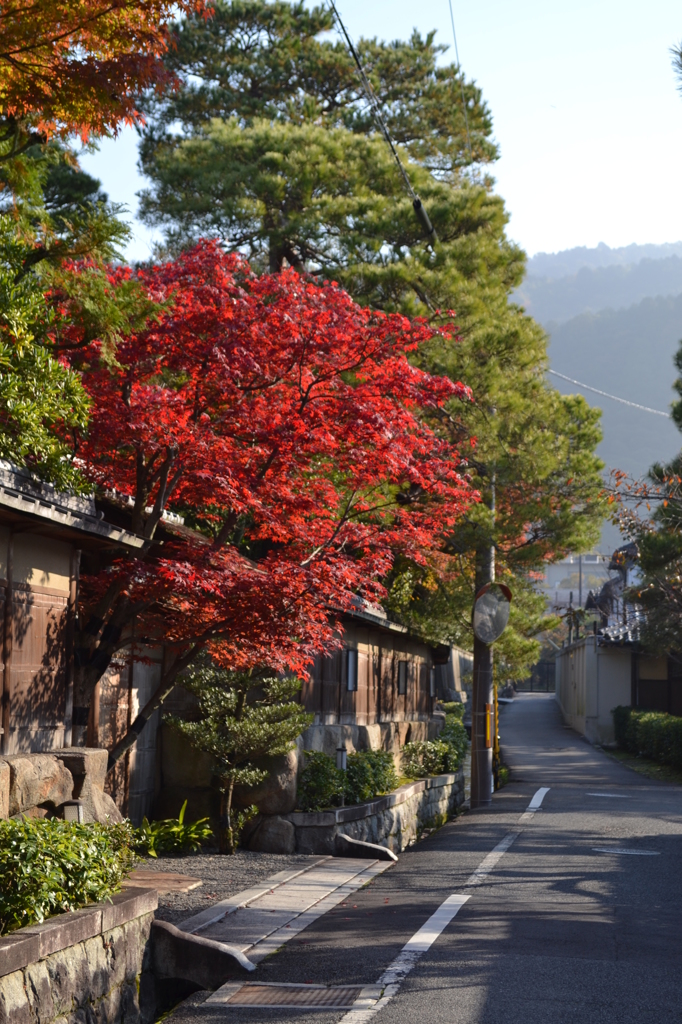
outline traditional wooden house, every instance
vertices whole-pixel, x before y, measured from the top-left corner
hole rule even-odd
[[[299,739],[297,751],[277,760],[270,779],[258,791],[247,794],[246,803],[255,802],[265,814],[287,814],[296,806],[296,780],[304,750],[322,751],[333,757],[340,746],[348,752],[380,748],[392,752],[399,768],[401,750],[406,742],[436,738],[445,718],[437,706],[440,700],[465,700],[464,683],[472,662],[471,655],[456,648],[431,646],[403,626],[389,620],[380,608],[359,603],[343,617],[343,646],[330,656],[317,658],[302,687],[300,701],[315,720]],[[148,742],[157,745],[156,795],[152,806],[157,817],[176,815],[186,798],[193,815],[216,813],[215,792],[211,793],[211,764],[207,756],[196,753],[182,736],[161,722],[157,730],[149,732]],[[190,706],[178,687],[167,703],[168,711],[184,714]]]
[[[86,721],[73,706],[73,638],[81,561],[104,561],[122,549],[138,550],[144,541],[127,529],[128,512],[107,502],[106,515],[92,497],[67,496],[9,465],[0,463],[0,622],[2,650],[1,754],[44,753],[71,747],[73,725],[87,726],[87,746],[111,749],[158,686],[164,651],[147,650],[145,658],[114,661],[96,688]],[[438,699],[464,699],[463,685],[471,657],[457,649],[430,646],[399,624],[390,621],[380,608],[359,604],[344,616],[344,646],[330,657],[317,659],[302,689],[301,700],[315,721],[301,738],[298,750],[313,749],[334,753],[340,744],[349,751],[382,747],[398,757],[405,742],[435,737],[443,720],[436,707]],[[138,823],[144,814],[175,813],[188,795],[197,814],[210,802],[210,763],[190,748],[178,754],[178,742],[156,714],[124,760],[107,776],[106,790],[125,814]],[[297,760],[294,756],[285,775],[282,798],[293,808]],[[179,687],[168,703],[168,710],[182,711],[188,699]],[[163,529],[183,530],[181,523],[166,524]]]
[[[302,739],[306,748],[333,753],[341,741],[351,749],[387,749],[397,755],[406,742],[434,738],[441,727],[442,716],[435,713],[437,700],[463,699],[460,662],[467,655],[445,646],[434,647],[426,643],[403,626],[389,620],[381,608],[358,603],[357,607],[343,617],[344,646],[331,656],[317,658],[302,691],[301,700],[307,711],[316,717]]]
[[[70,746],[73,723],[73,631],[81,553],[141,547],[142,540],[121,527],[105,522],[91,498],[62,495],[50,485],[37,482],[26,472],[0,462],[0,628],[2,632],[2,753],[44,752]]]

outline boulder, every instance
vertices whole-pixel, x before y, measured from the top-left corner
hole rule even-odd
[[[9,764],[10,770],[9,803],[8,812],[10,817],[38,806],[50,805],[55,808],[73,797],[73,777],[64,764],[52,754],[33,754],[31,755],[8,755],[4,760]]]
[[[8,818],[9,814],[10,773],[10,767],[4,760],[0,760],[0,820]]]
[[[116,823],[122,822],[124,818],[114,801],[109,795],[96,789],[92,789],[86,798],[80,797],[84,806],[84,818],[85,822]]]
[[[99,748],[83,748],[73,747],[56,750],[52,753],[62,762],[74,778],[74,799],[80,799],[85,791],[94,788],[103,793],[107,772],[108,754],[107,750]]]
[[[255,804],[263,815],[278,815],[290,813],[296,806],[298,760],[296,749],[286,754],[257,762],[257,767],[261,767],[268,771],[269,775],[260,785],[253,787],[235,787],[234,801],[235,806],[243,808]]]
[[[114,823],[124,821],[123,816],[111,797],[103,791],[107,772],[108,756],[107,750],[99,748],[64,748],[55,752],[55,756],[60,760],[73,776],[73,798],[82,801],[84,809],[84,818],[86,822]]]
[[[253,851],[269,853],[290,854],[295,853],[295,829],[292,823],[279,816],[268,816],[261,818],[257,826],[251,834],[248,841],[248,848]]]

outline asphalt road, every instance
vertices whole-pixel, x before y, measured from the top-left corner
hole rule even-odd
[[[505,760],[512,768],[512,782],[494,798],[491,810],[468,813],[401,856],[398,864],[260,965],[253,981],[340,984],[373,984],[410,938],[450,894],[468,892],[472,896],[406,978],[396,996],[373,1019],[371,1024],[576,1024],[661,1024],[682,1020],[682,788],[643,778],[597,751],[562,724],[553,695],[522,695],[504,709],[501,724]],[[185,1004],[172,1018],[174,1024],[235,1024],[303,1020],[312,1024],[338,1024],[344,1013],[220,1008]],[[513,828],[539,787],[550,787],[540,810],[523,829],[483,884],[467,891],[465,881],[497,843]]]

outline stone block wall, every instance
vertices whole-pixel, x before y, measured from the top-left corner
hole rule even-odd
[[[24,815],[31,817],[61,816],[63,804],[66,800],[77,799],[83,803],[85,821],[117,822],[122,820],[122,816],[112,799],[104,791],[108,754],[106,750],[95,748],[63,748],[48,754],[19,754],[0,757],[0,819]]]
[[[133,889],[115,896],[112,902],[100,904],[50,919],[41,925],[28,926],[0,938],[0,1024],[85,1024],[144,1024],[153,1019],[154,1007],[140,1005],[141,980],[149,954],[149,935],[158,899],[156,890]]]
[[[444,824],[464,802],[464,772],[462,768],[456,773],[442,775],[409,783],[390,794],[367,803],[318,813],[293,813],[285,815],[262,815],[252,823],[244,842],[248,849],[271,853],[335,854],[337,834],[344,834],[353,839],[385,846],[397,854],[412,844],[425,827]]]

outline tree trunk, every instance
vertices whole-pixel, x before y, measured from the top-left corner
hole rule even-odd
[[[231,814],[234,781],[231,777],[226,791],[224,789],[221,795],[219,827],[219,854],[234,854],[236,846]]]
[[[107,768],[107,772],[111,771],[117,763],[136,742],[140,734],[155,711],[159,709],[175,687],[178,675],[188,667],[201,649],[197,644],[181,658],[177,659],[167,672],[163,675],[160,685],[147,703],[139,713],[126,734],[116,745],[110,753]]]

